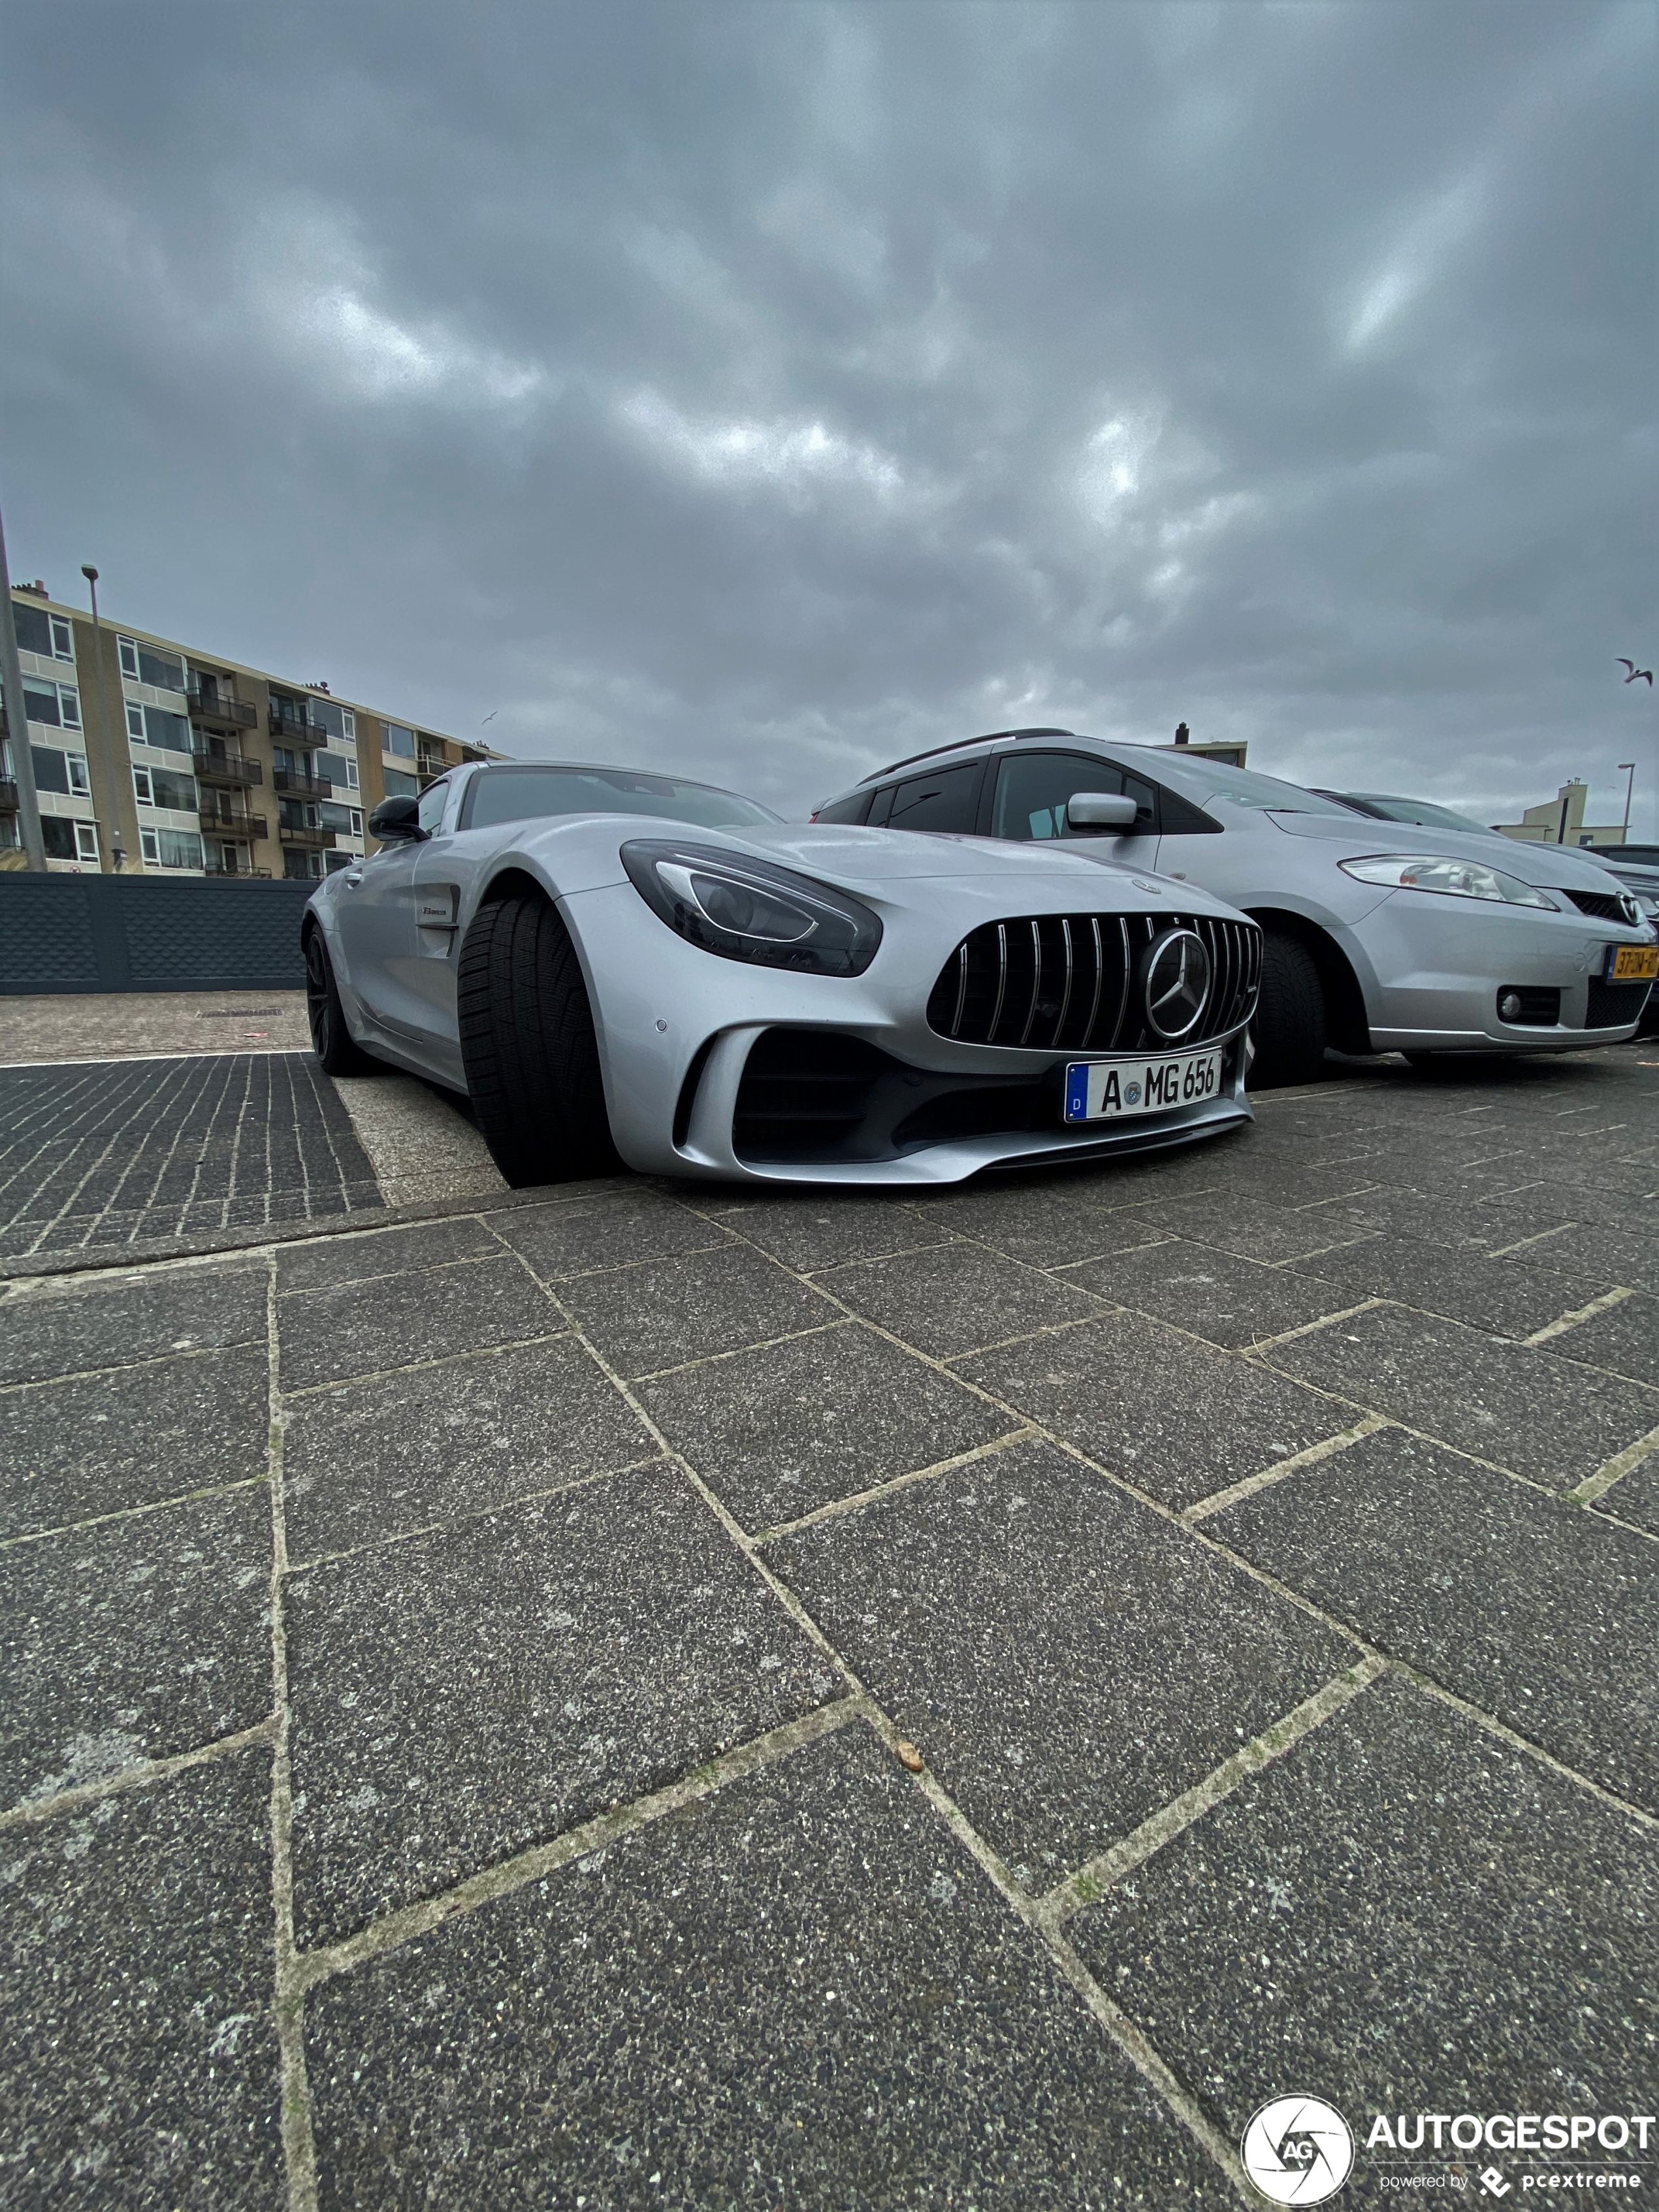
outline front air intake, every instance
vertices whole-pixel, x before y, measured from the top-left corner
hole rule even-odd
[[[982,925],[965,938],[941,971],[928,1000],[927,1020],[935,1033],[956,1042],[1031,1050],[1102,1053],[1169,1048],[1152,1030],[1139,982],[1148,949],[1171,930],[1189,930],[1200,939],[1209,958],[1208,996],[1195,1024],[1179,1039],[1182,1048],[1228,1035],[1248,1021],[1254,1011],[1261,973],[1261,932],[1254,923],[1197,916],[1113,914],[1022,917]]]

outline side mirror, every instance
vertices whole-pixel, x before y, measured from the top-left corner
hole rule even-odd
[[[371,812],[368,825],[370,834],[383,842],[412,842],[423,841],[428,834],[421,828],[418,818],[418,801],[413,797],[396,796],[383,799]]]
[[[1126,794],[1111,794],[1096,792],[1083,792],[1073,794],[1066,805],[1066,823],[1072,830],[1121,830],[1133,829],[1139,811],[1134,799]]]

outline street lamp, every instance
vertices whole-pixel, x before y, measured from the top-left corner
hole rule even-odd
[[[82,565],[81,572],[88,583],[94,632],[94,670],[111,819],[110,855],[114,870],[118,872],[126,857],[120,842],[119,774],[110,730],[101,628],[95,591],[100,571],[90,563]]]
[[[1621,842],[1628,844],[1635,765],[1634,762],[1617,764],[1618,769],[1627,772],[1627,786]]]

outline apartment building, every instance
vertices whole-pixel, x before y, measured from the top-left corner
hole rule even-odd
[[[383,796],[409,794],[460,762],[500,756],[331,693],[325,684],[294,681],[101,617],[96,632],[89,614],[55,601],[39,581],[13,586],[12,596],[31,750],[49,869],[220,876],[318,878],[373,848],[366,817]],[[0,716],[0,848],[20,842],[11,734]]]
[[[1556,843],[1586,848],[1619,845],[1628,840],[1628,820],[1593,825],[1584,820],[1590,790],[1587,783],[1576,778],[1559,788],[1555,799],[1523,810],[1520,822],[1493,824],[1496,833],[1522,842]]]

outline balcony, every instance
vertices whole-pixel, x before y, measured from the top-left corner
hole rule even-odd
[[[9,779],[0,779],[0,813],[16,813],[19,810],[17,787],[15,781]]]
[[[208,876],[229,880],[270,878],[272,872],[267,868],[255,868],[240,862],[228,862],[222,854],[216,854],[210,850],[204,854],[204,873]]]
[[[199,810],[198,820],[204,834],[259,840],[265,839],[269,835],[266,817],[240,810],[224,810],[204,803]]]
[[[278,769],[273,771],[272,787],[277,793],[298,799],[328,799],[333,796],[333,786],[329,778]]]
[[[268,711],[267,724],[270,736],[280,743],[307,747],[324,747],[330,742],[330,733],[319,725],[314,724],[303,715],[274,708]]]
[[[203,744],[192,748],[194,771],[200,782],[233,787],[253,787],[263,783],[263,769],[261,764],[228,747],[213,748]]]
[[[434,779],[445,774],[450,764],[442,754],[422,748],[417,757],[417,773],[422,780]]]
[[[324,850],[333,850],[336,842],[336,832],[320,826],[313,827],[278,821],[278,838],[284,846]]]
[[[222,728],[252,729],[257,726],[257,711],[252,705],[235,700],[222,691],[192,688],[187,694],[188,714],[191,721]]]

